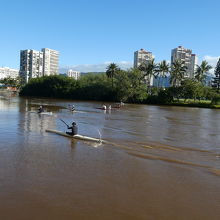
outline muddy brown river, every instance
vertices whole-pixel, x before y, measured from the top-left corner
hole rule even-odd
[[[115,108],[105,111],[98,109],[104,103],[98,102],[85,102],[81,101],[33,98],[21,98],[8,93],[1,93],[0,98],[0,220],[39,220],[50,219],[54,220],[79,219],[120,219],[131,220],[135,219],[152,220],[220,220],[220,110],[193,108],[127,104],[119,109]],[[48,129],[54,129],[65,132],[67,127],[60,119],[69,124],[74,120],[78,126],[79,134],[108,140],[108,144],[95,143],[72,139],[44,131]],[[41,104],[49,114],[40,115],[35,112]],[[75,105],[77,112],[73,113],[67,108],[70,103]]]

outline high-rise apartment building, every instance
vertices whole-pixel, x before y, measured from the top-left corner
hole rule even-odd
[[[185,47],[179,46],[178,48],[174,48],[171,52],[171,67],[172,69],[172,64],[175,60],[179,60],[182,61],[187,68],[186,72],[185,77],[194,78],[194,74],[196,69],[196,65],[198,64],[198,59],[196,55],[194,54],[192,54],[192,50],[184,48]]]
[[[138,68],[141,64],[147,64],[154,59],[153,58],[152,52],[149,52],[143,49],[141,49],[139,50],[134,52],[134,68]],[[149,83],[150,86],[153,86],[153,78],[155,77],[151,76],[152,77],[146,76],[145,79],[147,83]]]
[[[152,53],[144,50],[145,49],[141,49],[139,50],[134,52],[134,68],[138,68],[137,67],[141,65],[139,64],[146,63],[151,60],[153,59],[153,57]]]
[[[57,51],[46,48],[43,48],[42,51],[32,50],[21,50],[20,53],[20,69],[19,73],[25,83],[27,83],[28,82],[30,78],[34,78],[44,76],[54,75],[58,74],[58,68],[59,52]]]
[[[3,79],[9,77],[14,79],[19,76],[19,70],[10,68],[8,67],[1,67],[0,70],[0,79]]]
[[[34,50],[21,50],[20,53],[20,71],[19,73],[22,78],[23,78],[24,82],[28,82],[30,78],[34,78],[43,76],[43,52],[38,51]]]
[[[52,75],[56,75],[58,74],[59,64],[58,65],[59,59],[59,53],[58,51],[47,48],[43,48],[42,50],[43,54],[43,75],[46,76]]]
[[[194,77],[196,69],[197,69],[198,61],[198,56],[197,58],[196,54],[191,54],[191,60],[190,71],[192,74],[191,78],[192,77]]]
[[[80,77],[80,72],[79,71],[75,71],[71,69],[69,69],[67,73],[67,76],[75,79],[76,80],[78,80]]]

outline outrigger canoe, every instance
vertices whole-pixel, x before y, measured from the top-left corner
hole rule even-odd
[[[33,111],[29,111],[29,113],[35,113],[41,115],[52,115],[54,113],[52,112],[41,112]]]
[[[59,130],[46,129],[46,132],[49,132],[57,134],[63,136],[71,138],[80,140],[89,141],[101,143],[107,143],[106,141],[96,138],[86,136],[80,135],[74,135],[74,136],[64,133],[66,132],[57,131]]]
[[[112,106],[110,109],[108,108],[105,109],[101,107],[97,107],[96,109],[105,110],[118,109],[122,107],[119,106]]]
[[[106,107],[106,109],[102,107],[97,107],[96,109],[104,110],[108,110]]]
[[[52,115],[54,113],[52,112],[39,112],[41,113],[37,112],[38,114],[45,115]]]

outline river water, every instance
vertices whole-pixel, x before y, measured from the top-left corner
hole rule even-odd
[[[6,220],[47,219],[59,220],[68,219],[134,219],[193,220],[220,219],[220,110],[196,108],[174,107],[127,104],[120,109],[114,109],[105,111],[98,109],[103,103],[65,100],[32,98],[21,98],[4,92],[0,97],[0,219]],[[75,120],[78,126],[79,133],[87,136],[101,138],[108,141],[108,144],[103,144],[72,140],[69,138],[46,132],[45,129],[67,130],[61,119],[70,124]],[[53,115],[39,115],[35,112],[39,105],[43,105],[47,112],[53,112]],[[73,113],[67,109],[68,104],[74,104],[79,112]]]

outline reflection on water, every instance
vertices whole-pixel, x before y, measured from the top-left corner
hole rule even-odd
[[[105,112],[98,109],[103,103],[33,98],[20,98],[8,93],[0,93],[0,136],[1,140],[0,149],[0,219],[31,219],[34,215],[38,219],[176,219],[219,219],[220,213],[220,150],[219,146],[220,138],[220,128],[219,124],[220,116],[219,110],[192,108],[138,105],[126,105],[121,109],[114,109]],[[92,137],[101,138],[108,142],[104,144],[74,140],[54,134],[45,132],[46,129],[54,129],[66,132],[66,127],[60,119],[70,124],[75,120],[78,125],[80,134]],[[40,104],[49,112],[53,112],[53,115],[40,115],[35,113]],[[74,104],[77,109],[76,113],[68,110],[68,104]]]

